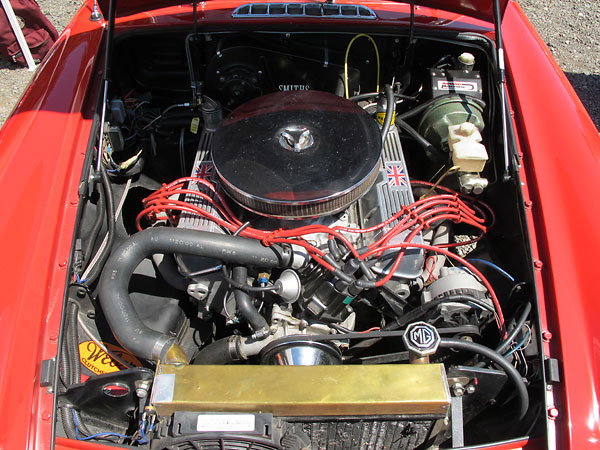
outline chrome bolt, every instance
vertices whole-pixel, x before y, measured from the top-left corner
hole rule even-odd
[[[464,386],[460,383],[455,383],[452,387],[453,394],[457,397],[461,397],[465,394],[465,390]]]
[[[144,398],[148,395],[148,391],[150,387],[150,383],[146,381],[139,381],[141,382],[136,382],[136,395],[140,398]]]

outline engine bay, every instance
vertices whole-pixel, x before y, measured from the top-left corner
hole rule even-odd
[[[115,42],[111,79],[95,162],[86,169],[85,205],[77,229],[60,364],[59,433],[70,438],[153,448],[383,448],[400,449],[455,448],[543,433],[544,383],[530,255],[516,170],[507,175],[500,90],[492,41],[474,33],[408,36],[374,30],[369,34],[308,28],[291,31],[176,30],[122,34]]]

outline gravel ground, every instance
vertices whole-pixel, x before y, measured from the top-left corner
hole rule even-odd
[[[589,112],[597,127],[600,131],[600,34],[599,30],[600,18],[600,0],[520,0],[522,7],[554,55]],[[6,120],[31,78],[32,73],[23,68],[18,67],[0,58],[0,126]],[[81,0],[37,0],[41,8],[60,33],[64,29],[75,12],[81,4]]]
[[[600,128],[600,0],[519,0],[523,9],[544,40],[563,70],[591,116],[599,131]]]
[[[0,56],[0,127],[10,114],[32,77],[34,72],[29,72],[27,69],[7,61]],[[68,24],[71,19],[83,2],[82,0],[37,0],[40,7],[46,16],[56,28],[60,34]]]

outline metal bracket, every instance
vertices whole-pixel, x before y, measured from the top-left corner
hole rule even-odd
[[[451,427],[452,435],[452,448],[459,448],[464,446],[463,412],[463,396],[453,396],[451,402],[451,419],[452,423]]]
[[[448,371],[448,382],[450,387],[456,386],[456,392],[460,392],[461,385],[463,389],[463,422],[467,423],[483,410],[496,401],[495,399],[498,394],[507,381],[507,376],[503,371],[490,369],[462,366],[455,366]]]
[[[137,406],[138,396],[136,392],[141,383],[151,383],[153,379],[153,371],[143,368],[134,368],[91,377],[86,382],[70,386],[65,393],[59,395],[58,402],[60,406],[68,406],[108,422],[123,421],[128,421],[130,412]]]

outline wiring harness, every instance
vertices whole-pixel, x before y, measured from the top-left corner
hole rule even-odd
[[[368,228],[354,228],[342,226],[309,225],[291,229],[263,230],[250,227],[236,216],[221,194],[210,181],[199,177],[183,177],[163,186],[143,200],[144,209],[138,214],[136,221],[138,229],[142,230],[144,220],[153,223],[159,220],[167,220],[175,226],[180,212],[196,214],[214,222],[232,234],[261,241],[266,247],[275,244],[298,246],[306,250],[314,261],[344,281],[361,289],[379,288],[391,280],[407,249],[415,248],[443,255],[466,267],[481,280],[488,290],[496,311],[496,321],[501,332],[505,334],[504,318],[500,304],[492,286],[479,270],[472,263],[443,247],[454,247],[469,244],[482,238],[488,228],[494,224],[495,218],[490,206],[473,198],[436,185],[431,195],[420,199],[402,209],[385,221]],[[434,246],[413,242],[414,238],[423,231],[443,221],[467,224],[480,232],[471,241]],[[347,249],[347,253],[360,265],[366,279],[356,279],[342,271],[338,258],[309,242],[304,236],[325,233],[330,243],[329,248],[336,249],[338,241]],[[377,279],[364,263],[380,257],[388,250],[399,250],[396,258],[387,274]],[[357,250],[347,235],[378,232],[383,232],[378,239],[367,247]],[[219,214],[213,214],[201,205],[180,199],[188,195],[195,196],[211,205]],[[407,234],[401,243],[391,243],[392,239],[402,233]],[[203,186],[206,192],[189,188],[191,183]],[[429,182],[416,181],[412,184],[433,188]],[[442,190],[442,194],[435,194],[435,189]]]

